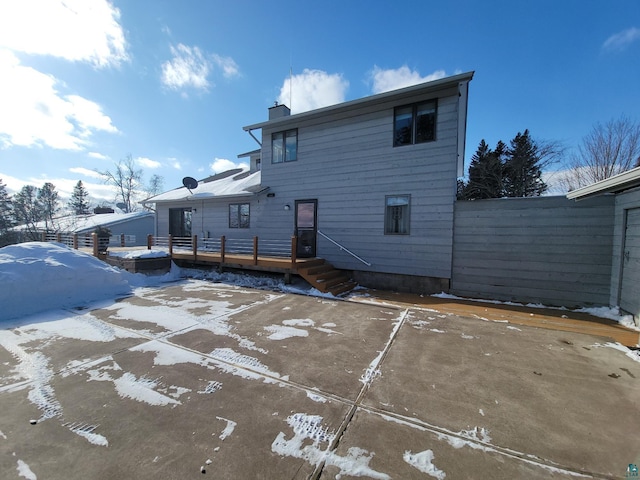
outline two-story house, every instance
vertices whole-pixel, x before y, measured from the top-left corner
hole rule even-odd
[[[463,174],[468,88],[473,71],[294,115],[283,104],[269,108],[269,120],[243,127],[259,143],[260,148],[242,155],[250,159],[250,171],[233,170],[201,180],[196,189],[178,188],[147,200],[156,204],[156,235],[242,238],[283,239],[297,235],[298,256],[322,257],[338,268],[350,271],[356,281],[364,285],[424,293],[448,291],[452,268],[453,232],[457,178]]]

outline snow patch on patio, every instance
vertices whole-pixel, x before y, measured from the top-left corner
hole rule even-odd
[[[604,344],[597,343],[593,345],[594,348],[605,347],[609,347],[624,353],[627,357],[637,362],[640,362],[640,350],[632,350],[626,347],[619,343],[608,342]]]
[[[226,422],[226,426],[222,432],[219,437],[220,440],[223,441],[232,434],[237,424],[237,423],[231,420],[221,417],[216,416],[216,419]]]
[[[282,325],[272,325],[263,327],[266,331],[271,333],[267,338],[271,340],[282,340],[295,337],[308,337],[309,333],[308,331],[290,326]]]
[[[349,448],[346,456],[341,456],[329,449],[335,438],[335,433],[329,431],[322,423],[323,417],[316,415],[310,415],[303,413],[295,413],[287,418],[287,422],[293,431],[293,438],[287,439],[285,433],[280,432],[272,444],[271,449],[276,454],[302,459],[315,466],[319,465],[323,462],[329,466],[335,466],[341,470],[335,478],[339,478],[343,475],[354,476],[362,476],[382,480],[390,480],[390,476],[372,469],[369,464],[375,453],[356,447]]]
[[[432,450],[427,450],[415,454],[410,451],[405,451],[403,457],[404,461],[421,472],[429,475],[439,480],[443,480],[446,476],[445,472],[439,469],[433,464],[434,456]]]
[[[32,472],[28,464],[23,461],[19,459],[17,462],[17,469],[19,476],[26,478],[28,480],[37,480],[37,476]]]

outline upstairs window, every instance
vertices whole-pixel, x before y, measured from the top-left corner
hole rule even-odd
[[[249,228],[250,224],[250,203],[245,203],[241,204],[229,204],[229,228]]]
[[[396,108],[394,112],[394,146],[398,146],[429,142],[435,140],[436,119],[437,109],[437,102],[435,99],[425,102]]]
[[[272,134],[272,163],[292,162],[297,160],[297,129],[285,131]]]
[[[410,230],[410,195],[385,196],[385,229],[384,233],[388,235],[408,235]]]

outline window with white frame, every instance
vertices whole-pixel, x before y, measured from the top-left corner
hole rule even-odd
[[[385,228],[384,233],[388,235],[408,235],[410,232],[410,195],[390,195],[385,197]]]
[[[397,107],[394,111],[394,147],[398,146],[422,143],[434,141],[436,136],[437,100],[432,100],[411,105]]]
[[[250,224],[250,203],[244,203],[240,204],[229,204],[229,228],[249,228]]]
[[[272,134],[272,163],[292,162],[297,160],[297,129],[294,129]]]

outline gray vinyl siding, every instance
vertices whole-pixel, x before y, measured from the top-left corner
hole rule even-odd
[[[560,197],[458,201],[455,208],[455,235],[451,292],[461,296],[571,307],[590,305],[609,305],[611,279],[614,218],[614,196],[604,196],[577,202]]]
[[[257,219],[259,231],[274,237],[293,234],[295,200],[318,199],[318,229],[371,264],[369,268],[322,237],[318,237],[318,255],[333,263],[337,268],[446,278],[450,278],[453,225],[453,205],[456,189],[457,133],[457,89],[447,91],[450,96],[439,99],[435,141],[416,145],[393,147],[393,125],[394,107],[408,103],[407,99],[350,112],[349,116],[339,115],[306,120],[299,124],[289,124],[263,128],[262,185],[268,186],[275,197],[265,199],[264,214]],[[385,199],[386,195],[411,195],[410,235],[384,235]],[[271,165],[271,133],[298,127],[298,161]],[[411,98],[411,103],[435,97],[431,95]],[[290,211],[284,212],[284,204],[292,206]]]
[[[619,306],[622,248],[624,232],[624,211],[627,209],[640,208],[640,187],[627,192],[616,195],[615,204],[615,221],[613,235],[612,265],[611,280],[610,305],[615,306]],[[638,295],[640,295],[640,285],[638,288]]]
[[[257,228],[257,219],[262,213],[264,202],[264,197],[238,197],[224,199],[186,202],[182,201],[168,202],[157,205],[157,236],[168,236],[169,230],[169,209],[176,208],[192,208],[192,235],[196,235],[200,238],[218,238],[224,236],[230,239],[249,239],[256,235],[266,237]],[[250,228],[229,228],[229,204],[250,203]],[[279,239],[288,237],[280,235]]]
[[[130,239],[127,242],[127,246],[142,246],[147,245],[147,236],[154,233],[154,217],[150,216],[146,217],[133,219],[123,222],[116,223],[109,226],[112,236],[119,236],[123,234],[127,236],[135,236],[135,242]]]

